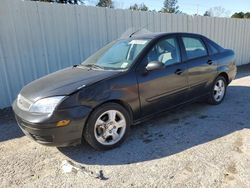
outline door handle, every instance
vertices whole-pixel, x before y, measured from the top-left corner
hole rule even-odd
[[[178,68],[175,72],[175,74],[180,75],[183,73],[183,70],[179,69]]]
[[[213,63],[213,61],[212,60],[208,60],[207,63],[208,65],[212,65]]]

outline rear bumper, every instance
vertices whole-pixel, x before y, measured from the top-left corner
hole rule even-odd
[[[44,117],[33,115],[29,112],[25,112],[18,108],[15,101],[12,107],[15,114],[16,120],[19,126],[24,133],[26,135],[33,140],[39,143],[44,145],[51,146],[61,147],[80,144],[82,140],[82,134],[85,123],[88,116],[91,110],[90,108],[84,106],[80,107],[71,108],[54,112],[50,117]],[[65,119],[70,120],[70,122],[67,126],[61,127],[57,127],[56,125],[58,121],[64,120]]]
[[[229,73],[229,83],[230,83],[236,78],[237,72],[237,68],[235,65],[233,68]]]

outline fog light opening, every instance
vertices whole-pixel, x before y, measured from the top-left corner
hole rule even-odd
[[[62,121],[58,121],[56,125],[57,127],[61,127],[69,125],[70,121],[71,120],[60,120]]]

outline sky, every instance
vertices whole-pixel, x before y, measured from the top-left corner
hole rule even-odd
[[[198,12],[199,15],[204,14],[205,11],[212,7],[220,6],[221,7],[225,8],[229,15],[227,16],[231,16],[233,13],[242,11],[245,12],[250,12],[250,0],[237,0],[239,1],[231,0],[178,0],[179,9],[184,13],[191,14],[195,14]],[[163,6],[163,4],[164,0],[113,0],[115,3],[116,8],[127,8],[135,3],[139,4],[143,3],[148,6],[150,10],[160,10]],[[90,0],[90,2],[94,3],[96,1],[94,0]]]

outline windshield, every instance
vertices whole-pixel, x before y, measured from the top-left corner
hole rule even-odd
[[[104,69],[111,70],[121,70],[128,69],[141,51],[142,51],[149,41],[148,39],[138,39],[134,40],[132,39],[130,40],[120,40],[112,42],[101,49],[85,60],[82,64],[83,66],[87,66],[91,67]]]

